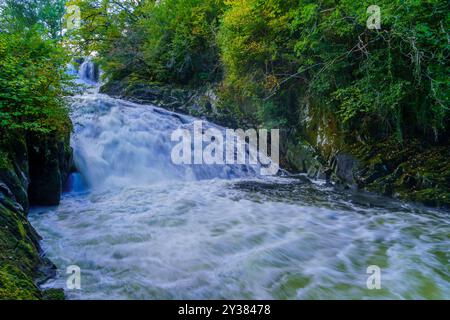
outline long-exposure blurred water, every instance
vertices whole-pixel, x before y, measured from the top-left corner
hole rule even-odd
[[[66,267],[77,264],[81,270],[81,290],[66,290],[68,299],[386,299],[450,299],[450,229],[448,212],[430,209],[361,193],[338,192],[320,183],[313,183],[303,177],[260,177],[252,166],[212,166],[206,165],[178,166],[171,163],[170,154],[173,144],[170,140],[171,132],[178,127],[189,128],[195,119],[165,111],[153,106],[142,106],[98,94],[87,94],[72,99],[72,117],[75,127],[72,144],[79,173],[72,175],[69,189],[58,207],[34,208],[30,214],[30,221],[43,238],[42,245],[46,254],[58,267],[57,277],[46,283],[44,287],[66,288]],[[367,269],[371,264],[381,268],[381,290],[369,290],[366,285]]]

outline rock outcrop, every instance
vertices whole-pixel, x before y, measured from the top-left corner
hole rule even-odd
[[[55,267],[49,260],[42,256],[42,251],[39,244],[40,237],[27,220],[27,215],[30,205],[57,205],[60,200],[63,185],[72,167],[72,151],[69,145],[69,138],[47,135],[43,137],[15,135],[16,136],[1,137],[0,146],[0,299],[55,299],[64,298],[63,290],[40,291],[38,285],[53,275],[55,271]]]

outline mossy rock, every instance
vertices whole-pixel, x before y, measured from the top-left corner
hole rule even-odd
[[[448,190],[444,190],[439,188],[429,188],[427,189],[419,190],[407,195],[403,195],[403,197],[432,206],[438,206],[448,208],[450,208],[450,193]]]
[[[0,272],[0,300],[37,300],[42,298],[41,294],[39,289],[34,283],[31,277],[27,274],[15,266],[10,264],[6,264],[1,267]]]
[[[57,136],[50,136],[40,137],[28,136],[29,151],[30,177],[31,182],[28,189],[29,202],[36,205],[58,205],[62,194],[63,185],[67,179],[72,168],[72,150],[69,146],[69,137],[62,138]]]
[[[42,291],[42,296],[43,300],[65,300],[65,294],[63,289],[47,289]]]
[[[26,300],[47,298],[60,299],[65,296],[60,290],[50,291],[43,296],[35,281],[42,273],[41,269],[47,264],[47,259],[42,258],[40,254],[41,250],[39,244],[40,237],[27,220],[30,193],[35,204],[58,204],[61,195],[62,185],[67,178],[73,166],[72,157],[72,151],[69,144],[69,136],[51,135],[39,136],[16,133],[0,136],[0,299]]]
[[[318,178],[316,173],[319,173],[325,162],[314,148],[310,144],[305,141],[299,139],[299,140],[296,144],[292,144],[292,143],[287,146],[286,159],[289,164],[297,171],[305,173],[312,172],[312,171],[317,172],[314,174],[314,178]]]
[[[9,157],[8,153],[0,149],[0,170],[12,170],[13,168],[12,162]]]
[[[26,218],[22,213],[13,211],[0,204],[0,299],[38,299],[41,297],[39,288],[34,284],[34,273],[41,260],[39,253],[40,249],[38,243],[37,235],[28,222]]]
[[[450,147],[448,143],[443,145],[434,145],[416,140],[410,140],[400,144],[394,140],[388,140],[370,145],[355,144],[349,148],[358,158],[362,162],[364,169],[360,173],[359,179],[364,188],[371,191],[422,203],[433,206],[450,208],[449,202],[450,186]]]

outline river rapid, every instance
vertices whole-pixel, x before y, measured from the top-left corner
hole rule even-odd
[[[174,165],[170,157],[172,148],[171,133],[178,128],[191,128],[195,118],[174,113],[149,105],[138,105],[91,91],[71,99],[71,116],[75,127],[72,142],[78,173],[72,175],[59,207],[32,208],[29,219],[43,238],[42,245],[46,255],[59,268],[56,277],[44,284],[44,288],[65,288],[68,299],[439,299],[450,299],[450,234],[449,213],[363,193],[338,192],[319,181],[312,182],[303,176],[266,177],[258,175],[258,167],[247,165]],[[81,290],[71,290],[66,287],[66,268],[74,264],[81,269]],[[381,289],[370,290],[367,286],[368,266],[378,266],[381,272]],[[84,72],[92,72],[89,66],[83,66]],[[218,127],[206,122],[205,126]]]

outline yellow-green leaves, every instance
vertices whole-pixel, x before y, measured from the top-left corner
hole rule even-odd
[[[38,132],[65,132],[71,128],[63,100],[65,77],[64,70],[67,60],[67,56],[56,41],[43,39],[36,29],[19,33],[6,33],[0,34],[0,130],[24,130]]]

